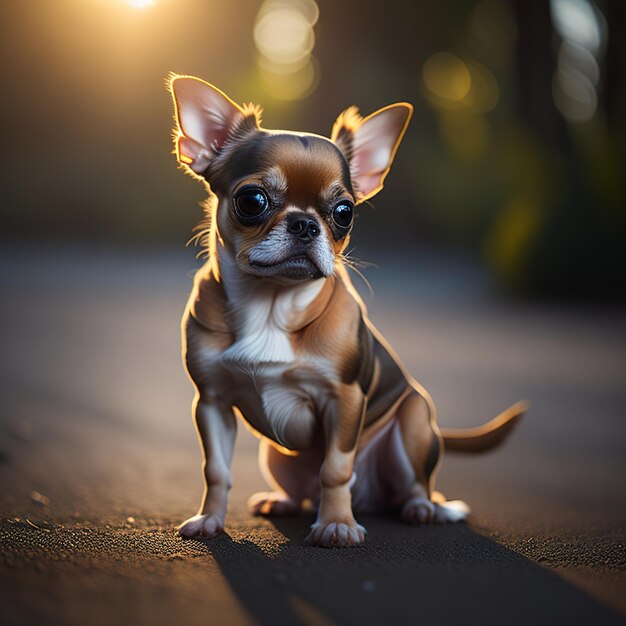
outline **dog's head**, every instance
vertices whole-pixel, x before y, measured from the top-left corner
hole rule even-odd
[[[355,207],[380,191],[412,113],[411,104],[399,103],[386,107],[363,119],[353,107],[338,116],[329,139],[314,134],[267,130],[260,127],[260,111],[252,106],[240,107],[218,89],[196,78],[183,76],[173,78],[170,83],[175,105],[176,129],[176,153],[179,161],[197,176],[207,181],[218,200],[217,214],[213,216],[215,234],[232,255],[242,272],[286,283],[306,280],[332,275],[336,258],[345,249],[353,224]]]

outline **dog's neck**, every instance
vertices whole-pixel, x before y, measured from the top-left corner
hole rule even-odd
[[[217,262],[219,274],[228,313],[228,324],[236,338],[227,355],[231,360],[251,361],[288,362],[294,359],[293,351],[289,336],[297,332],[318,318],[328,306],[334,290],[336,276],[325,277],[292,285],[281,284],[249,275],[240,269],[231,252],[219,243],[212,262]]]

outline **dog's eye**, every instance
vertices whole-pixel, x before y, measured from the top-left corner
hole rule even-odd
[[[269,205],[268,198],[263,190],[255,187],[245,189],[238,193],[235,199],[235,208],[238,215],[243,221],[251,221],[258,217],[266,211]]]
[[[335,224],[341,228],[348,228],[352,224],[353,218],[353,205],[349,202],[343,201],[336,205],[332,212],[332,217]]]

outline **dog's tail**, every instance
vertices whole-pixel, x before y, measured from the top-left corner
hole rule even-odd
[[[488,422],[478,427],[466,429],[442,429],[441,432],[444,442],[445,451],[473,453],[478,453],[486,451],[495,447],[502,443],[512,431],[528,408],[528,404],[524,402],[518,402]]]

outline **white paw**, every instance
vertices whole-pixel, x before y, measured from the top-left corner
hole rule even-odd
[[[214,515],[200,515],[198,514],[188,519],[177,527],[179,534],[186,538],[199,537],[212,539],[223,532],[224,524],[224,520],[220,516]]]
[[[466,519],[470,512],[470,508],[465,502],[458,500],[448,501],[437,505],[437,510],[436,517],[443,519],[443,523],[450,522],[457,522]]]
[[[299,504],[283,493],[277,492],[260,492],[251,496],[248,500],[248,508],[251,514],[256,515],[291,515],[297,513],[300,509]]]
[[[311,530],[305,541],[310,545],[318,546],[327,548],[334,547],[347,547],[360,545],[364,543],[366,531],[364,527],[355,522],[350,523],[336,522],[325,523],[321,522],[316,522],[311,526]]]
[[[457,522],[466,518],[470,511],[469,507],[463,501],[448,501],[435,504],[426,498],[420,497],[415,497],[408,500],[404,505],[401,512],[401,516],[404,521],[411,524],[441,524]]]

